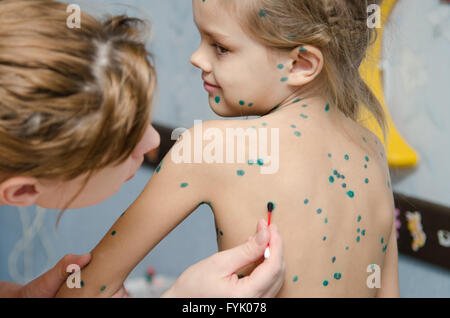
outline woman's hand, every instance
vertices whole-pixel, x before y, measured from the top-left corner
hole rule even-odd
[[[224,298],[229,297],[235,298],[268,297],[274,297],[279,291],[283,283],[285,274],[285,263],[283,259],[283,247],[281,238],[275,225],[271,224],[268,229],[264,220],[259,220],[257,228],[257,233],[249,239],[246,243],[229,250],[217,253],[206,259],[188,268],[178,279],[175,283],[162,297]],[[262,258],[266,247],[270,240],[270,257],[254,269],[250,275],[240,279],[235,272],[241,268]]]
[[[79,255],[75,255],[69,254],[65,256],[51,269],[26,285],[22,285],[6,282],[0,282],[0,290],[5,291],[1,295],[1,297],[29,298],[50,298],[55,296],[62,284],[65,284],[67,279],[70,274],[66,270],[69,265],[75,264],[82,268],[86,266],[91,261],[91,254]],[[112,296],[116,298],[129,297],[126,291],[123,287]]]

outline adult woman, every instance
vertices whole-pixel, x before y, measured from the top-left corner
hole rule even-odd
[[[159,135],[150,124],[150,108],[156,83],[156,77],[150,54],[146,50],[141,31],[142,21],[124,16],[113,17],[101,22],[86,13],[81,12],[81,29],[67,27],[67,5],[49,0],[5,0],[0,2],[0,103],[0,205],[27,206],[33,204],[54,209],[79,208],[99,203],[116,193],[124,182],[130,179],[143,162],[144,154],[159,145]],[[284,271],[281,240],[275,227],[267,229],[261,220],[258,225],[258,233],[245,244],[234,249],[217,254],[190,267],[164,296],[172,297],[195,296],[195,290],[211,291],[211,296],[222,297],[237,295],[245,297],[274,296],[280,287]],[[87,265],[90,255],[77,256],[69,254],[47,273],[25,286],[4,282],[0,282],[0,296],[52,297],[67,277],[65,270],[69,264]],[[233,274],[238,268],[255,261],[262,256],[270,238],[272,257],[259,266],[249,278],[240,282],[235,280]],[[120,289],[115,296],[121,296],[125,293]]]

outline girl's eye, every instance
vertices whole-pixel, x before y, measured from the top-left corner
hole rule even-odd
[[[212,46],[215,47],[216,51],[217,54],[220,55],[224,55],[229,52],[229,50],[220,45],[216,43],[213,43]]]

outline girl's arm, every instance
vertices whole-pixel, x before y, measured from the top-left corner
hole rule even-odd
[[[57,297],[110,297],[121,287],[123,282],[132,270],[167,234],[187,217],[203,201],[207,201],[208,191],[208,168],[200,164],[186,163],[174,163],[171,158],[171,154],[179,143],[183,141],[183,136],[166,156],[158,167],[143,191],[133,204],[119,218],[91,253],[93,258],[87,267],[81,271],[81,288],[70,289],[65,285],[57,292]],[[187,132],[192,133],[193,127]]]

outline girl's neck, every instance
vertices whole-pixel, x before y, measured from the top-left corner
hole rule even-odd
[[[321,111],[325,113],[329,113],[332,111],[332,107],[325,97],[321,96],[311,96],[305,97],[299,94],[295,94],[290,96],[281,103],[273,108],[267,113],[261,116],[266,116],[270,114],[285,112],[293,109],[298,110],[300,107],[310,112]]]

